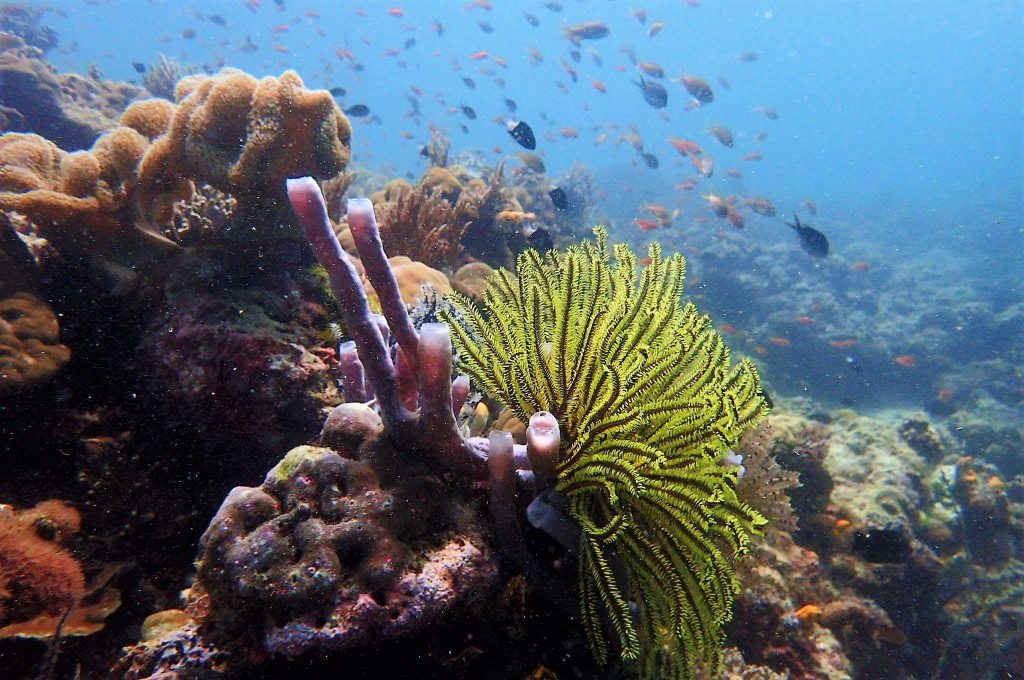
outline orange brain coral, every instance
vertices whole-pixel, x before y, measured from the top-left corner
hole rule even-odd
[[[280,191],[286,178],[301,175],[325,178],[339,174],[349,161],[351,129],[348,121],[327,91],[309,91],[295,72],[287,71],[279,78],[268,77],[258,80],[243,72],[229,68],[214,76],[191,76],[179,82],[176,93],[179,104],[172,117],[167,133],[156,139],[140,166],[140,181],[144,183],[169,183],[180,177],[205,181],[222,190],[234,193],[264,189]]]

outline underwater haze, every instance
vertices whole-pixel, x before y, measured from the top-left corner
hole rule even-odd
[[[512,678],[1005,680],[1024,676],[1024,1],[450,0],[64,0],[0,3],[0,535],[0,678]]]

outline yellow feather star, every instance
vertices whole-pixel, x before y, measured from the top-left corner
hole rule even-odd
[[[635,660],[643,678],[692,678],[699,668],[721,668],[722,625],[729,620],[737,586],[732,559],[746,551],[750,538],[767,520],[735,497],[736,469],[720,462],[729,447],[767,415],[755,367],[747,360],[731,367],[727,345],[693,305],[680,302],[686,262],[679,254],[664,260],[657,244],[649,248],[650,262],[637,280],[637,256],[622,243],[608,250],[606,231],[595,229],[596,241],[542,256],[531,249],[519,256],[515,275],[502,269],[492,277],[479,307],[464,297],[455,296],[456,313],[447,314],[462,367],[480,388],[527,422],[533,413],[546,409],[558,419],[562,435],[555,489],[569,500],[570,513],[581,528],[579,578],[581,612],[591,649],[602,663],[608,659],[608,622],[623,659]]]

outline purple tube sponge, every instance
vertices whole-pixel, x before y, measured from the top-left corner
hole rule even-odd
[[[288,179],[287,189],[290,201],[318,261],[328,272],[331,288],[337,297],[347,331],[351,337],[368,382],[374,394],[388,436],[402,445],[435,457],[464,478],[475,481],[487,479],[487,445],[461,437],[455,418],[455,408],[464,402],[469,387],[463,377],[452,384],[452,348],[448,327],[443,324],[428,324],[417,334],[401,297],[398,285],[383,249],[372,206],[367,199],[353,199],[348,202],[348,220],[365,272],[380,300],[385,323],[379,323],[372,313],[355,267],[335,236],[319,186],[312,178]],[[399,348],[397,368],[390,353],[385,335],[388,331],[396,336]],[[356,372],[348,356],[353,381]]]

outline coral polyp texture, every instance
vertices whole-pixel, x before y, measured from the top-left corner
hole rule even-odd
[[[745,361],[731,367],[727,346],[692,305],[681,302],[685,261],[678,255],[664,260],[657,245],[649,250],[651,261],[637,281],[635,254],[622,244],[608,250],[605,231],[597,229],[595,242],[542,256],[531,249],[520,255],[515,274],[503,269],[491,278],[479,309],[466,298],[458,298],[458,316],[448,315],[461,365],[479,387],[527,422],[537,412],[553,413],[562,432],[553,490],[568,500],[568,511],[579,526],[579,580],[581,613],[594,654],[603,662],[609,646],[604,621],[608,617],[623,659],[637,659],[643,677],[692,677],[699,666],[721,667],[721,627],[729,618],[737,588],[732,559],[746,551],[751,537],[767,520],[735,497],[736,468],[724,465],[722,459],[743,433],[763,419],[767,411],[754,367]]]
[[[22,291],[0,299],[0,398],[5,397],[23,387],[43,382],[58,372],[70,360],[71,350],[60,342],[58,320],[51,308],[36,296]]]
[[[348,120],[335,103],[329,92],[307,90],[295,71],[287,71],[278,78],[268,77],[259,80],[241,71],[227,68],[214,76],[194,75],[179,81],[175,92],[178,103],[165,134],[157,138],[139,167],[139,182],[150,187],[174,185],[184,179],[205,182],[240,199],[242,205],[283,200],[283,180],[298,175],[311,175],[319,179],[328,179],[343,171],[349,159],[351,130]]]

